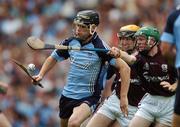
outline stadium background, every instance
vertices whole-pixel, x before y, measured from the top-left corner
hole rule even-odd
[[[11,62],[10,58],[13,58],[21,62],[25,65],[33,62],[37,68],[40,68],[45,59],[50,53],[52,51],[33,51],[26,45],[25,41],[28,36],[32,35],[36,36],[49,43],[58,43],[63,39],[69,36],[72,31],[72,20],[77,11],[84,9],[94,9],[98,10],[101,16],[98,32],[102,39],[108,42],[112,46],[116,46],[118,41],[116,34],[120,26],[128,24],[147,25],[153,25],[157,27],[162,31],[164,27],[167,16],[178,3],[180,3],[180,0],[106,0],[0,0],[0,80],[9,84],[9,88],[7,96],[5,97],[0,96],[0,105],[7,117],[13,125],[13,127],[59,127],[58,108],[58,101],[65,82],[66,74],[68,70],[68,61],[60,63],[43,79],[42,83],[45,88],[43,89],[32,86],[28,78],[16,65]]]

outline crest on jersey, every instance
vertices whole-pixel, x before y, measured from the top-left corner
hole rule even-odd
[[[162,64],[161,67],[163,72],[167,72],[168,71],[168,67],[167,64]]]
[[[146,62],[143,67],[144,70],[149,70],[149,64]]]

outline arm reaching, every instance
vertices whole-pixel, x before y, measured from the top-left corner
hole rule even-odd
[[[121,55],[121,59],[122,59],[129,64],[133,64],[136,60],[136,57],[133,55],[129,55],[127,52],[120,50]]]
[[[116,65],[119,71],[121,80],[120,96],[121,104],[120,102],[120,107],[125,116],[129,115],[128,114],[128,100],[127,96],[129,88],[130,80],[130,68],[127,63],[120,58],[117,58],[116,61]]]
[[[49,56],[44,63],[38,75],[32,77],[38,82],[42,80],[42,79],[49,70],[52,69],[57,62],[53,57]]]
[[[119,49],[115,47],[112,47],[108,53],[109,54],[114,57],[117,58],[121,58],[122,59],[129,64],[133,64],[136,60],[136,57],[134,55],[130,55],[126,52]]]

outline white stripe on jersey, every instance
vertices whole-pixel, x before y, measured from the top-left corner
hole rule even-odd
[[[110,49],[110,47],[106,42],[102,40],[102,42],[103,46],[107,49]]]

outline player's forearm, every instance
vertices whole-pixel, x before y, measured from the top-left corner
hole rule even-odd
[[[130,79],[130,68],[126,62],[121,59],[120,59],[116,61],[120,63],[116,63],[121,66],[119,66],[119,70],[121,81],[121,89],[120,94],[121,92],[120,97],[128,96],[127,95],[129,89]]]
[[[128,69],[123,69],[126,71],[123,71],[127,73],[122,74],[121,77],[121,83],[120,96],[121,98],[127,96],[129,88],[130,80],[130,70]]]
[[[39,76],[40,74],[43,78],[45,74],[50,70],[52,69],[50,68],[54,68],[53,67],[57,62],[55,59],[50,56],[49,56],[44,63],[39,73]]]
[[[170,44],[166,42],[162,42],[160,45],[160,47],[162,55],[166,55],[169,54],[171,45]]]
[[[132,55],[129,55],[128,53],[121,50],[120,51],[120,58],[122,59],[129,64],[133,64],[136,60],[136,57]]]
[[[162,55],[166,57],[167,59],[171,59],[171,60],[175,61],[176,51],[176,50],[175,46],[170,44],[167,42],[162,42],[160,46],[161,51]]]

